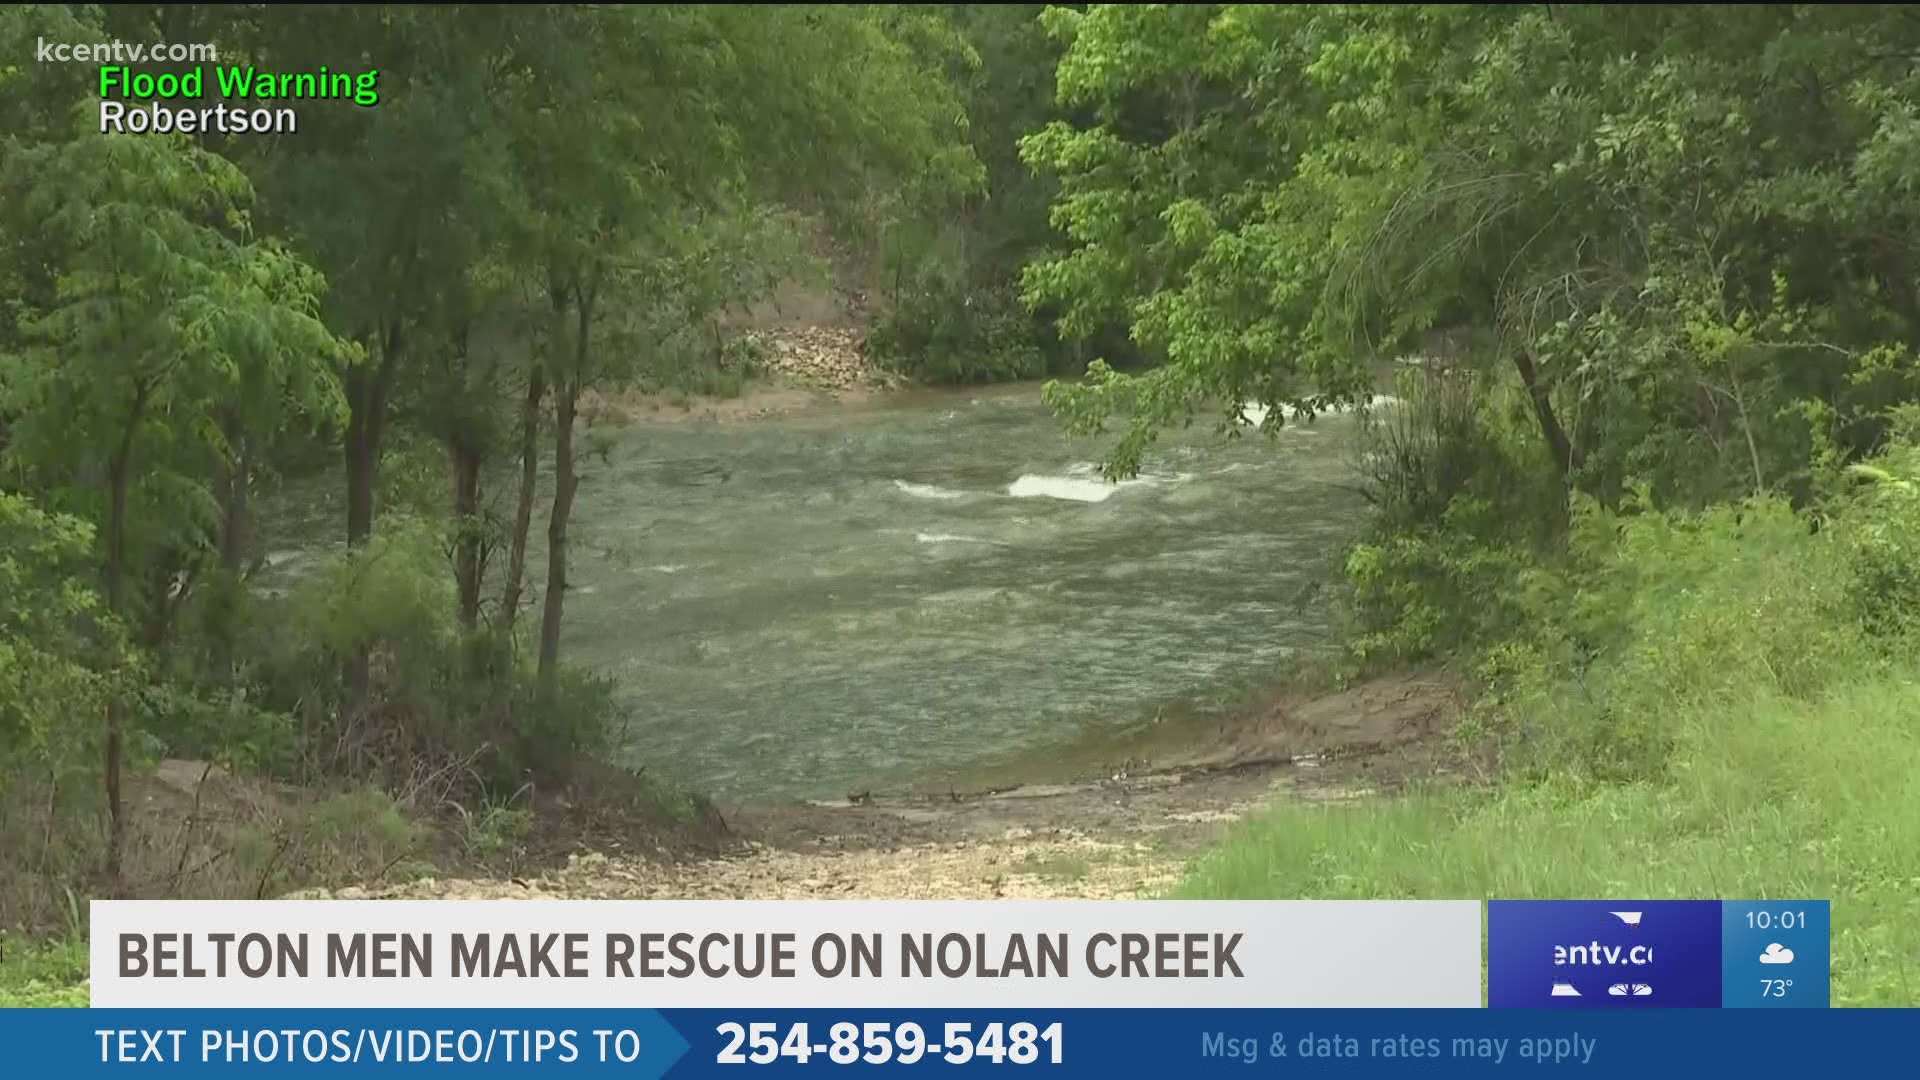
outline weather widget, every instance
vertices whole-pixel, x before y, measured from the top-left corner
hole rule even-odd
[[[1488,1005],[1497,1008],[1738,1008],[1827,1007],[1829,1003],[1829,904],[1825,901],[1665,901],[1491,901],[1487,907]]]

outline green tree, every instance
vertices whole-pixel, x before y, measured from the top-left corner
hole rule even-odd
[[[1069,243],[1065,251],[1027,266],[1022,285],[1029,304],[1054,308],[1064,337],[1084,341],[1111,324],[1120,324],[1154,367],[1142,375],[1123,374],[1097,359],[1083,384],[1051,386],[1048,395],[1077,431],[1097,431],[1115,413],[1130,413],[1130,423],[1108,466],[1117,473],[1133,470],[1157,432],[1210,401],[1222,401],[1232,415],[1246,402],[1312,409],[1360,390],[1357,358],[1323,341],[1315,305],[1334,254],[1328,200],[1360,197],[1329,178],[1310,158],[1315,131],[1332,119],[1312,76],[1314,58],[1338,17],[1303,8],[1245,9],[1206,5],[1097,5],[1086,11],[1049,8],[1046,25],[1067,44],[1058,69],[1058,96],[1074,119],[1055,121],[1022,142],[1025,160],[1058,179],[1052,221]]]
[[[1021,265],[1051,240],[1046,214],[1053,189],[1048,177],[1035,174],[1019,157],[1019,138],[1053,117],[1053,46],[1039,20],[1041,5],[943,5],[914,12],[920,64],[944,72],[956,87],[967,118],[967,139],[983,170],[980,185],[957,189],[949,183],[899,184],[882,180],[867,197],[866,245],[878,250],[882,293],[866,337],[869,355],[921,381],[957,383],[1014,379],[1041,375],[1059,356],[1042,316],[1022,308],[1013,285]]]
[[[1157,431],[1215,405],[1232,417],[1246,401],[1308,412],[1367,392],[1370,364],[1420,349],[1436,331],[1465,335],[1520,388],[1538,435],[1541,462],[1563,482],[1614,498],[1636,473],[1691,498],[1802,479],[1809,441],[1837,437],[1857,454],[1885,427],[1870,418],[1909,387],[1913,337],[1912,208],[1893,177],[1912,162],[1915,19],[1888,8],[1773,8],[1741,16],[1700,4],[1631,12],[1617,6],[1097,5],[1084,12],[1051,8],[1046,21],[1068,44],[1058,70],[1061,101],[1076,113],[1026,140],[1027,159],[1060,178],[1053,218],[1071,246],[1027,268],[1028,300],[1058,306],[1063,333],[1083,337],[1118,320],[1155,366],[1127,375],[1099,363],[1084,385],[1053,387],[1049,396],[1079,431],[1128,417],[1110,465],[1129,470]]]
[[[90,525],[76,517],[46,512],[24,495],[0,493],[0,620],[0,769],[23,768],[22,756],[40,766],[60,769],[74,758],[69,746],[96,746],[95,729],[72,726],[68,717],[91,706],[103,706],[112,682],[101,661],[114,655],[109,627],[98,626],[99,597],[88,581],[93,577],[94,536]]]
[[[612,317],[614,307],[659,301],[663,269],[681,265],[702,248],[702,233],[765,202],[806,202],[829,209],[845,205],[849,174],[889,175],[965,185],[977,181],[978,169],[953,119],[951,87],[915,63],[912,48],[894,33],[896,14],[816,5],[773,9],[713,6],[548,12],[539,28],[524,27],[519,61],[537,74],[514,92],[518,181],[530,211],[522,247],[528,264],[539,269],[551,310],[542,353],[553,407],[554,491],[547,529],[548,564],[538,651],[539,680],[549,694],[556,683],[567,580],[568,529],[578,478],[573,450],[579,397],[584,389],[632,378],[637,353],[658,343],[617,350],[605,348],[606,335],[631,323]]]
[[[416,367],[452,338],[452,326],[468,316],[476,269],[500,243],[500,222],[512,190],[504,184],[505,132],[490,106],[522,19],[483,7],[403,8],[377,6],[339,10],[291,8],[254,19],[231,17],[224,22],[236,57],[275,70],[360,69],[378,71],[379,104],[373,108],[332,102],[302,110],[300,138],[248,143],[246,165],[259,184],[263,224],[286,237],[328,277],[325,317],[340,335],[362,344],[369,361],[340,369],[349,409],[344,448],[348,543],[362,544],[374,529],[379,466],[395,396]]]
[[[317,319],[320,277],[284,249],[249,235],[244,211],[249,185],[233,164],[173,137],[84,134],[70,141],[15,148],[0,184],[26,195],[16,208],[53,242],[53,288],[20,321],[23,344],[0,379],[1,411],[15,416],[8,454],[49,481],[96,490],[104,506],[102,535],[105,615],[122,624],[137,610],[140,567],[130,558],[129,537],[142,529],[193,533],[178,518],[210,500],[208,458],[231,458],[220,417],[250,396],[291,400],[322,416],[338,408],[338,385],[323,367],[343,350]],[[118,695],[107,704],[104,773],[110,825],[106,870],[117,880],[124,830],[120,786],[126,702]],[[204,467],[183,473],[173,467],[197,459]]]

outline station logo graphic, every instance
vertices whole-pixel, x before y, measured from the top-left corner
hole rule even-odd
[[[1720,906],[1717,901],[1491,901],[1488,906],[1488,1003],[1490,1007],[1555,1008],[1716,1008],[1721,1005]]]

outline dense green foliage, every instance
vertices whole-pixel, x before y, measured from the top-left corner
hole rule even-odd
[[[1049,397],[1076,430],[1125,424],[1107,468],[1130,472],[1159,430],[1210,409],[1235,417],[1249,404],[1265,407],[1266,426],[1373,395],[1382,365],[1397,367],[1393,403],[1367,410],[1362,477],[1377,510],[1373,535],[1349,553],[1358,658],[1367,664],[1560,645],[1566,664],[1620,647],[1600,618],[1693,581],[1711,567],[1688,560],[1667,577],[1597,594],[1582,573],[1586,517],[1694,512],[1744,499],[1783,499],[1806,516],[1785,529],[1818,530],[1849,501],[1920,388],[1920,279],[1915,269],[1920,20],[1894,8],[1668,8],[1313,5],[1126,6],[1049,10],[1046,23],[1064,42],[1059,97],[1084,115],[1054,122],[1023,141],[1028,160],[1059,179],[1053,215],[1071,245],[1025,268],[1028,299],[1060,307],[1062,333],[1088,338],[1117,320],[1156,363],[1131,374],[1097,362],[1084,382],[1049,386]],[[1867,560],[1889,561],[1851,584],[1877,629],[1903,629],[1913,598],[1895,525],[1884,524]]]
[[[1033,378],[1067,367],[1072,359],[1047,326],[1047,313],[1030,311],[1019,301],[1014,284],[1022,264],[1052,241],[1047,216],[1053,185],[1024,166],[1019,153],[1019,138],[1053,118],[1055,49],[1039,20],[1043,5],[933,5],[949,28],[947,62],[953,71],[968,122],[968,141],[981,169],[982,183],[966,190],[908,190],[886,204],[878,219],[880,297],[867,334],[874,359],[928,383],[975,383]]]
[[[533,786],[565,781],[577,760],[609,750],[621,721],[604,681],[563,665],[560,647],[581,396],[623,386],[737,384],[755,359],[719,335],[719,316],[798,272],[809,230],[852,227],[876,197],[921,210],[978,193],[985,173],[966,135],[967,95],[951,56],[972,51],[945,15],[896,8],[788,7],[319,9],[40,5],[0,12],[0,43],[9,57],[31,56],[35,40],[212,42],[223,61],[279,71],[378,69],[380,103],[302,102],[298,137],[100,134],[94,68],[62,63],[0,68],[0,509],[0,829],[39,841],[0,848],[0,927],[59,924],[67,897],[92,891],[260,894],[324,876],[378,877],[418,846],[400,814],[472,806],[489,821]],[[267,554],[260,504],[291,487],[343,515],[324,529],[346,541],[296,578],[262,586]],[[339,801],[285,807],[263,792],[222,851],[191,856],[211,772],[343,790]],[[169,804],[147,773],[163,758],[205,763],[183,829],[164,837],[129,806]],[[532,565],[543,518],[545,574]]]
[[[0,1008],[33,1008],[86,1007],[89,1002],[85,984],[88,956],[85,940],[76,936],[50,945],[30,951],[19,950],[0,958]]]
[[[1252,898],[1278,895],[1333,898],[1814,896],[1832,899],[1835,1005],[1912,1005],[1920,991],[1920,911],[1912,853],[1920,847],[1920,735],[1915,728],[1920,691],[1920,639],[1913,635],[1915,553],[1910,538],[1920,533],[1920,453],[1905,445],[1870,466],[1887,478],[1835,505],[1819,531],[1776,497],[1697,513],[1612,513],[1589,505],[1576,516],[1569,562],[1534,570],[1522,597],[1529,629],[1486,651],[1482,674],[1490,686],[1458,736],[1475,749],[1491,743],[1510,772],[1493,788],[1434,788],[1388,801],[1278,806],[1247,823],[1195,867],[1180,892],[1193,897]],[[1897,629],[1886,621],[1894,606],[1905,613]]]
[[[1025,271],[1028,298],[1062,306],[1062,332],[1085,337],[1116,321],[1160,364],[1131,378],[1100,367],[1084,386],[1056,388],[1056,401],[1084,429],[1124,411],[1128,426],[1112,464],[1126,471],[1158,428],[1224,402],[1317,406],[1366,394],[1368,363],[1426,349],[1437,332],[1474,341],[1470,357],[1522,388],[1547,466],[1606,499],[1643,480],[1662,497],[1697,499],[1761,489],[1806,490],[1810,452],[1870,450],[1884,430],[1876,412],[1911,393],[1920,311],[1913,266],[1914,41],[1920,25],[1900,8],[1778,7],[1737,14],[1707,5],[1625,10],[1608,6],[1126,5],[1049,12],[1049,24],[1069,44],[1059,70],[1062,102],[1086,110],[1086,122],[1057,121],[1024,142],[1028,159],[1060,179],[1054,217],[1073,244]]]
[[[1843,1003],[1911,1003],[1914,992],[1914,773],[1918,752],[1915,405],[1920,389],[1920,287],[1913,177],[1920,176],[1920,18],[1894,7],[1143,5],[1050,10],[1047,22],[1065,43],[1059,95],[1082,112],[1026,139],[1027,158],[1059,180],[1054,216],[1071,244],[1024,271],[1026,297],[1059,308],[1063,334],[1093,339],[1120,323],[1147,364],[1095,364],[1086,381],[1049,387],[1050,399],[1077,431],[1122,424],[1108,470],[1126,474],[1166,426],[1264,405],[1267,427],[1331,406],[1365,404],[1392,366],[1391,400],[1365,409],[1361,479],[1376,511],[1369,534],[1348,553],[1354,673],[1397,662],[1450,662],[1479,689],[1460,743],[1498,785],[1338,809],[1277,808],[1196,869],[1186,892],[1203,896],[1718,895],[1795,893],[1836,898],[1836,996]]]

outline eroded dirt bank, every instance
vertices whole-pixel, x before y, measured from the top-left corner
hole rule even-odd
[[[571,853],[563,865],[529,877],[424,880],[389,887],[345,889],[326,896],[398,898],[1098,898],[1154,896],[1177,882],[1186,863],[1211,845],[1230,824],[1280,798],[1334,803],[1371,796],[1415,780],[1458,776],[1462,766],[1442,738],[1460,708],[1454,684],[1437,676],[1399,675],[1330,694],[1284,697],[1145,767],[1100,779],[966,795],[862,798],[858,803],[803,803],[737,808],[725,814],[734,841],[714,854],[678,858],[665,851],[588,850]]]

